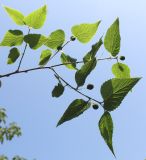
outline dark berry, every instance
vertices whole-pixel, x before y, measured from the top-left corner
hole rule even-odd
[[[99,107],[97,104],[95,104],[91,107],[93,107],[93,109],[97,110]]]
[[[71,36],[70,39],[71,41],[75,41],[77,39],[73,36]]]
[[[58,51],[62,50],[62,46],[58,46],[57,49]]]
[[[94,85],[92,84],[88,84],[87,87],[87,89],[92,90],[94,87]]]
[[[120,56],[120,60],[123,61],[125,60],[125,56]]]

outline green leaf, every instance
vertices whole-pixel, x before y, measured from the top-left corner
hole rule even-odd
[[[112,68],[112,72],[115,76],[117,78],[130,78],[130,70],[128,66],[122,63],[117,63],[113,65]]]
[[[53,91],[52,92],[52,97],[59,97],[63,94],[64,90],[64,86],[60,83],[58,83],[58,85],[54,87]]]
[[[12,8],[10,8],[6,6],[4,6],[5,9],[8,14],[13,21],[18,25],[24,25],[24,20],[23,22],[24,16],[20,11],[19,11]]]
[[[81,99],[77,99],[73,101],[69,106],[59,121],[57,125],[58,126],[65,122],[77,117],[80,115],[90,107],[90,103],[87,102]]]
[[[29,44],[29,46],[30,48],[35,50],[42,46],[46,41],[46,37],[40,34],[29,34],[25,36],[24,37],[24,41]]]
[[[44,24],[46,19],[47,11],[47,7],[45,4],[44,6],[34,11],[24,18],[24,21],[26,25],[35,29],[37,29],[41,28]]]
[[[77,71],[75,75],[75,79],[78,87],[83,86],[87,77],[95,67],[97,62],[96,59],[97,58],[93,58],[92,60],[87,62],[82,66],[80,70]]]
[[[78,60],[71,57],[70,56],[63,53],[62,53],[60,58],[61,58],[62,63],[64,64],[65,64],[65,66],[70,69],[72,69],[76,70],[76,61]],[[73,63],[71,64],[66,64],[64,63]]]
[[[20,54],[19,50],[16,48],[12,48],[10,51],[9,55],[8,56],[7,64],[11,64],[15,63],[18,58],[19,58]]]
[[[117,56],[120,50],[120,42],[121,40],[119,28],[119,19],[118,17],[115,21],[110,27],[107,31],[106,36],[105,34],[104,45],[108,52],[110,52],[113,57]]]
[[[128,93],[136,84],[140,79],[141,78],[116,78],[109,80],[104,83],[101,87],[101,94],[104,100],[104,106],[103,106],[105,110],[110,111],[114,110],[115,109],[120,105],[122,101]]]
[[[102,39],[101,37],[100,40],[98,42],[93,45],[92,44],[92,49],[85,55],[83,59],[84,63],[85,63],[93,59],[96,55],[96,54],[102,45],[103,44]]]
[[[80,42],[85,43],[89,42],[96,33],[96,32],[101,21],[98,21],[98,22],[90,24],[86,23],[78,25],[73,26],[71,30],[73,35],[77,38]]]
[[[0,42],[0,46],[10,46],[8,47],[14,46],[18,46],[22,44],[23,40],[23,32],[19,30],[8,30],[8,31],[5,35],[1,43]]]
[[[105,112],[102,116],[99,122],[99,127],[101,135],[105,141],[109,148],[113,154],[115,156],[112,143],[113,129],[113,123],[112,118],[109,112]]]
[[[65,35],[64,31],[59,29],[60,30],[57,30],[51,33],[47,39],[46,43],[45,44],[46,46],[52,49],[57,49],[57,47],[62,46],[65,40]]]
[[[48,50],[43,50],[41,54],[40,59],[39,65],[42,66],[46,65],[48,62],[52,54],[52,52],[51,51],[47,49]]]

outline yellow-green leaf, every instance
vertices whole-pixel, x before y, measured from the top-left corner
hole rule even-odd
[[[100,23],[100,21],[98,21],[98,22],[90,24],[86,23],[85,23],[78,25],[73,26],[71,30],[73,35],[77,38],[80,42],[85,43],[89,42],[95,34],[97,30]]]
[[[22,44],[23,40],[23,32],[19,30],[9,30],[5,35],[1,43],[0,42],[0,46],[10,46],[8,47],[14,46],[18,46]]]
[[[4,7],[4,8],[12,20],[18,25],[24,25],[24,20],[23,22],[24,16],[20,11],[19,11],[9,7],[5,6]]]
[[[122,63],[117,63],[113,65],[112,68],[112,72],[115,76],[115,78],[130,78],[130,70],[128,66]]]
[[[47,49],[48,50],[43,50],[41,54],[40,59],[39,65],[42,66],[46,65],[48,62],[52,54],[52,52],[51,51]]]
[[[44,6],[34,11],[24,18],[24,21],[26,25],[35,29],[37,29],[41,28],[44,24],[46,19],[47,11],[47,7],[45,4]]]
[[[65,66],[70,69],[76,70],[76,61],[78,60],[71,57],[70,56],[65,54],[66,53],[62,53],[60,58],[61,58],[62,63],[66,65]],[[70,64],[66,64],[67,63],[72,63]]]
[[[45,44],[46,46],[52,49],[57,49],[57,47],[62,46],[63,42],[64,44],[65,39],[65,35],[64,31],[59,29],[60,30],[57,30],[51,33],[47,39],[46,43]]]
[[[119,26],[119,18],[117,18],[107,31],[105,37],[104,41],[104,45],[108,52],[110,52],[112,56],[115,56],[113,57],[117,56],[118,52],[119,54],[120,48],[120,42],[121,40]]]

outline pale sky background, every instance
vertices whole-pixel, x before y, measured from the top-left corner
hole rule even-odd
[[[113,143],[116,155],[118,160],[144,160],[146,157],[146,141],[145,137],[146,133],[146,91],[145,87],[146,81],[146,74],[145,70],[146,62],[146,44],[145,40],[146,34],[146,0],[140,0],[77,0],[72,1],[64,0],[59,1],[57,0],[33,0],[29,1],[23,0],[2,0],[2,4],[15,8],[27,14],[40,7],[46,2],[48,6],[48,13],[47,20],[44,27],[37,31],[32,29],[31,33],[42,33],[48,35],[53,31],[57,29],[63,29],[66,33],[66,40],[71,36],[70,28],[74,25],[86,22],[92,23],[98,20],[103,20],[96,35],[91,42],[86,45],[80,43],[76,41],[64,49],[65,53],[79,59],[89,51],[91,46],[103,35],[116,18],[119,17],[122,42],[120,55],[125,55],[126,59],[125,63],[131,68],[131,76],[144,77],[126,98],[118,109],[111,113],[113,118],[114,126],[114,130]],[[103,112],[102,108],[96,111],[91,108],[80,117],[64,124],[56,129],[57,122],[65,110],[72,101],[77,98],[84,98],[70,89],[66,89],[64,95],[57,99],[51,97],[51,92],[53,88],[57,83],[53,76],[52,72],[46,71],[37,71],[26,74],[16,75],[2,79],[3,84],[0,93],[0,106],[7,108],[8,122],[15,121],[22,127],[23,135],[19,138],[15,138],[10,142],[6,142],[0,146],[0,154],[4,154],[9,156],[20,155],[31,160],[35,158],[38,160],[88,160],[113,160],[115,159],[102,138],[99,133],[98,126],[98,122]],[[104,61],[106,62],[99,62],[95,70],[86,81],[86,84],[91,83],[95,84],[95,89],[88,93],[96,99],[101,99],[99,90],[102,83],[108,79],[112,78],[111,67],[114,62]],[[7,15],[2,7],[0,9],[0,41],[8,29],[22,29],[26,35],[27,30],[23,27],[16,26]],[[38,65],[40,53],[42,49],[35,51],[28,49],[23,62],[22,69],[27,68],[34,67]],[[17,67],[18,63],[10,66],[6,65],[9,48],[4,48],[0,47],[0,74],[6,73],[12,71]],[[56,69],[68,82],[74,78],[74,71],[69,71],[64,67]],[[99,53],[100,56],[102,53],[105,58],[109,54],[102,48]],[[56,61],[59,62],[59,55]],[[75,85],[73,80],[70,82]],[[87,94],[86,90],[82,90]]]

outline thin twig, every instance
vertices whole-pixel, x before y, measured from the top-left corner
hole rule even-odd
[[[28,44],[26,42],[25,45],[22,55],[22,56],[19,63],[17,70],[17,73],[19,71],[21,64],[25,54],[27,47]],[[30,32],[30,27],[28,30],[28,35]]]
[[[66,85],[67,86],[68,86],[73,90],[83,96],[89,99],[90,100],[92,100],[96,102],[101,105],[102,105],[102,102],[99,101],[93,98],[92,98],[89,96],[81,92],[70,84],[59,75],[54,69],[55,68],[49,68],[63,81]]]
[[[26,73],[32,71],[40,70],[49,69],[62,66],[69,64],[75,64],[73,63],[77,64],[84,63],[83,61],[76,61],[78,62],[74,62],[62,63],[58,64],[46,67],[38,67],[27,69],[24,70],[11,72],[6,74],[0,75],[0,78],[8,77],[12,75],[23,73]],[[99,61],[108,60],[113,60],[118,58],[113,57],[115,58],[109,57],[105,58],[96,59]]]

